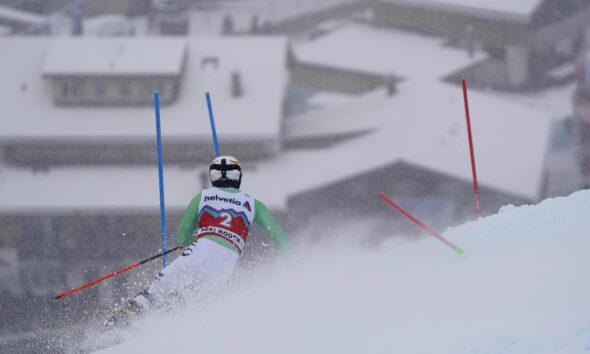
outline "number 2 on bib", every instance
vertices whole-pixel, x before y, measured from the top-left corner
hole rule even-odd
[[[228,213],[223,212],[220,216],[225,219],[219,223],[221,225],[226,227],[231,228],[231,226],[232,216]]]

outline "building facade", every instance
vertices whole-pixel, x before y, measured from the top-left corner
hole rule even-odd
[[[478,80],[491,82],[492,87],[514,89],[542,85],[545,73],[565,60],[573,58],[583,40],[584,32],[590,20],[590,6],[588,2],[573,0],[541,0],[528,2],[529,6],[520,6],[504,7],[500,3],[477,1],[470,2],[452,1],[436,1],[424,0],[413,2],[401,0],[380,0],[374,2],[374,20],[377,25],[409,30],[448,38],[451,44],[464,47],[468,52],[481,47],[493,56],[487,68],[478,67],[478,71],[488,71],[484,78],[480,76]]]

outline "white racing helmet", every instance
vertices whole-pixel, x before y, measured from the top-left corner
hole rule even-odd
[[[240,163],[234,156],[220,156],[214,159],[210,165],[209,171],[209,175],[212,185],[219,188],[232,188],[239,189],[241,182],[242,173]]]

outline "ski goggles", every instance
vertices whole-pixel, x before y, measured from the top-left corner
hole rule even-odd
[[[239,180],[242,174],[240,166],[232,166],[212,165],[209,172],[210,177],[211,181],[216,181],[222,178],[227,178],[233,180]]]

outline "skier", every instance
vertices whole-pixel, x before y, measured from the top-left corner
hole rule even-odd
[[[104,324],[107,328],[127,323],[138,314],[155,305],[161,305],[167,297],[196,286],[202,290],[210,290],[220,287],[231,277],[239,257],[243,251],[252,223],[258,225],[274,242],[281,251],[289,248],[289,239],[262,202],[239,190],[242,177],[240,162],[232,156],[221,156],[214,159],[209,168],[209,176],[213,187],[205,189],[194,197],[190,203],[180,224],[177,236],[178,242],[187,248],[181,255],[161,271],[149,288],[141,292],[120,309]]]

